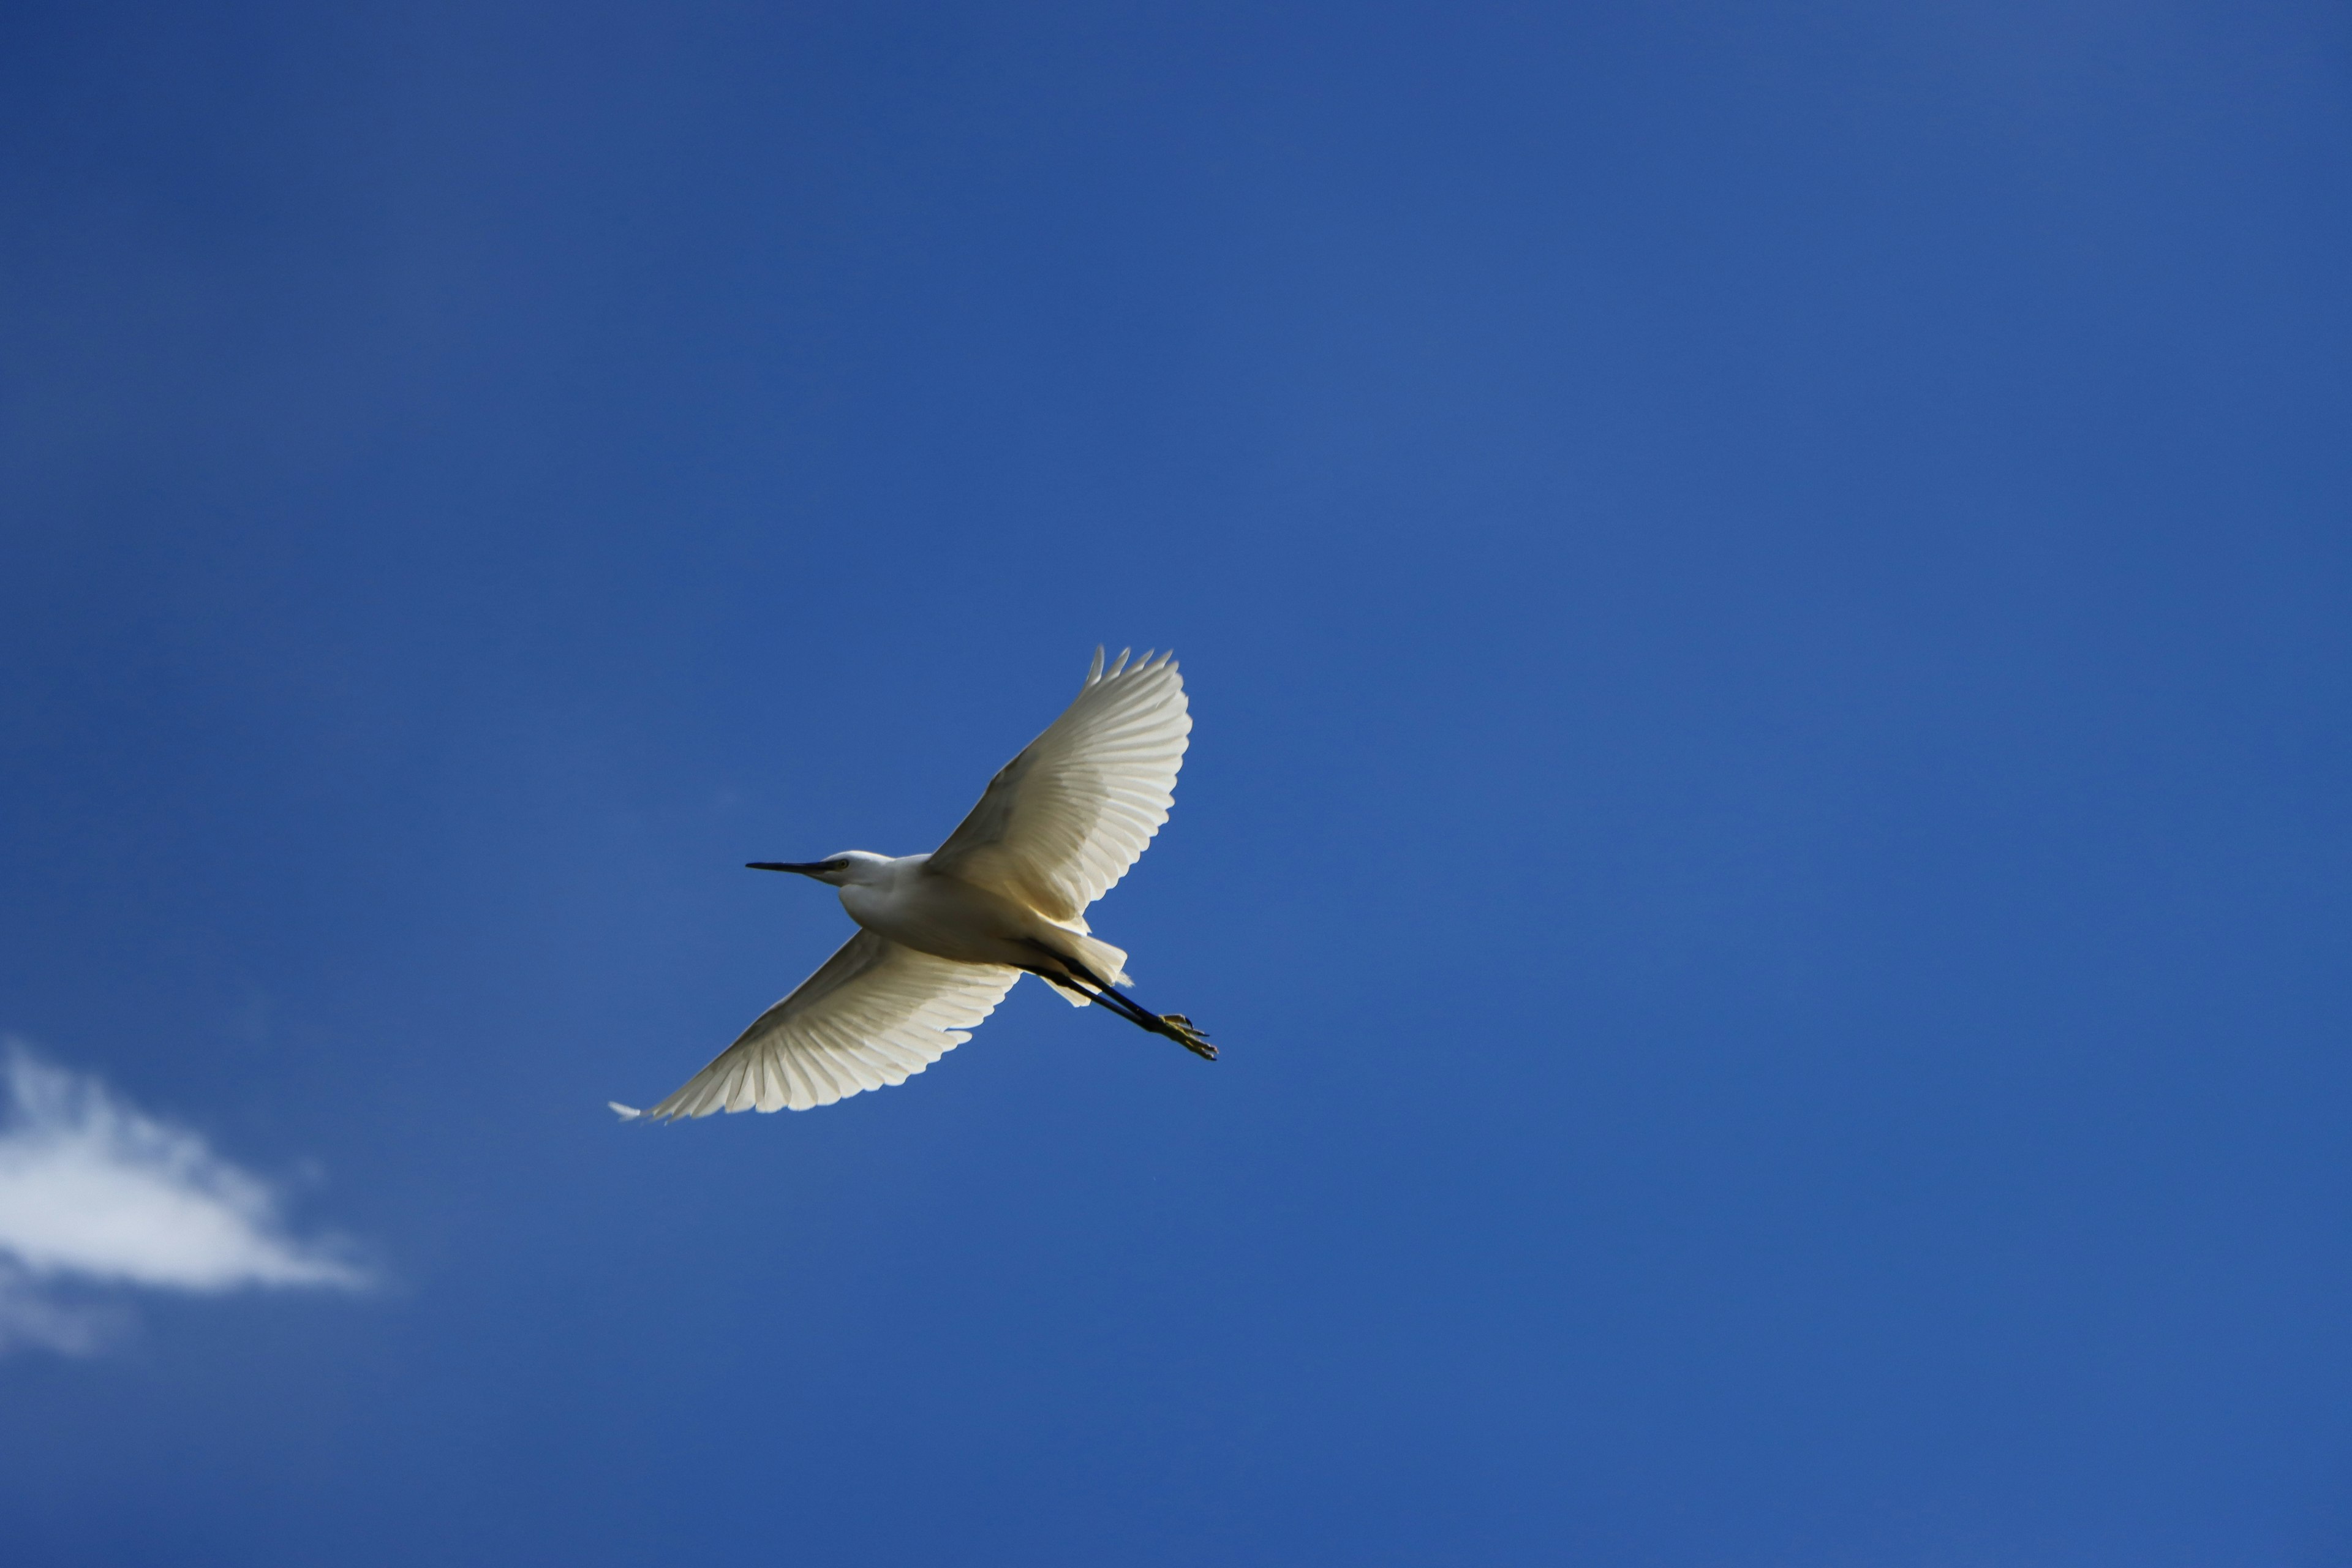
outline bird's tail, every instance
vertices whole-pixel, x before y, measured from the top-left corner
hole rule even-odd
[[[1089,934],[1072,931],[1064,934],[1073,956],[1092,973],[1114,984],[1126,985],[1133,984],[1125,970],[1127,956],[1125,952]],[[1055,989],[1075,1006],[1089,1005],[1089,998],[1085,992],[1055,984]]]

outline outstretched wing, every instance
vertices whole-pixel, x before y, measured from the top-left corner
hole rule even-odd
[[[1004,894],[1056,921],[1074,921],[1130,868],[1167,817],[1192,724],[1178,667],[1170,654],[1129,664],[1125,652],[1107,674],[1099,648],[1082,691],[1060,718],[994,776],[979,804],[930,858],[929,868]]]
[[[676,1092],[642,1113],[614,1103],[623,1116],[665,1120],[708,1115],[715,1111],[805,1110],[906,1079],[970,1037],[970,1031],[991,1014],[1020,974],[1013,968],[958,963],[921,953],[862,929],[802,984],[756,1019],[733,1044]]]

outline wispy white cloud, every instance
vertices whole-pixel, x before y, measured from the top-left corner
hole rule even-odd
[[[0,1057],[0,1352],[26,1346],[81,1354],[100,1347],[126,1321],[121,1306],[91,1295],[126,1287],[212,1294],[248,1288],[363,1288],[370,1280],[347,1245],[332,1237],[298,1239],[284,1225],[279,1196],[269,1184],[217,1155],[197,1132],[150,1117],[115,1096],[101,1080],[50,1064],[12,1040]]]

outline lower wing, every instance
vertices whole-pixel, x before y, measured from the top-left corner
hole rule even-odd
[[[903,1082],[970,1037],[970,1031],[993,1012],[1020,973],[1007,967],[962,963],[921,953],[862,929],[806,981],[755,1020],[734,1043],[673,1094],[642,1112],[614,1102],[612,1108],[627,1119],[673,1120],[725,1111],[808,1110],[866,1090]]]

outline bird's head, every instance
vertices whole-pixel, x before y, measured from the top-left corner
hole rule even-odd
[[[891,858],[863,850],[849,850],[811,863],[746,863],[749,868],[800,874],[834,886],[882,880]]]

